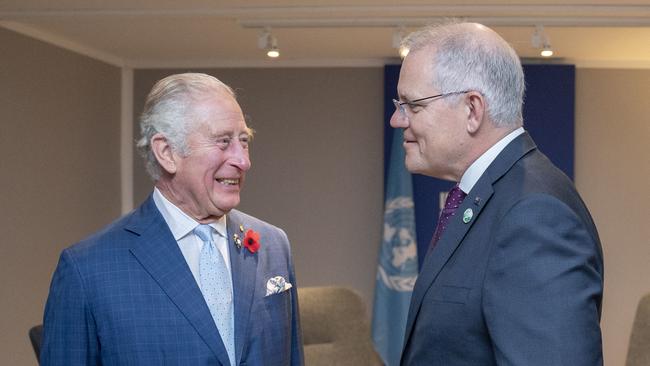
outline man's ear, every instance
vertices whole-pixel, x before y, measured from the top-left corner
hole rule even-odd
[[[465,106],[467,114],[467,130],[469,134],[475,134],[480,128],[483,122],[486,115],[486,108],[485,99],[481,93],[473,91],[467,93],[465,101],[466,105]]]
[[[153,136],[152,137],[150,142],[152,151],[162,169],[163,169],[170,174],[174,174],[176,171],[176,159],[177,157],[174,153],[172,147],[167,139],[164,135],[158,133]]]

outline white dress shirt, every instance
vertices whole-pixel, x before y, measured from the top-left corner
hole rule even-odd
[[[156,188],[154,188],[153,197],[155,204],[169,227],[199,287],[201,287],[199,262],[200,264],[200,256],[203,244],[202,240],[192,232],[200,224],[189,216],[163,196],[161,192]],[[226,220],[226,214],[217,221],[209,225],[217,231],[218,235],[213,235],[213,240],[217,248],[221,253],[230,272],[230,263],[227,237]]]
[[[489,166],[504,148],[514,139],[525,131],[523,127],[519,127],[504,137],[500,140],[473,162],[463,175],[459,183],[459,187],[464,193],[469,193],[473,187]]]

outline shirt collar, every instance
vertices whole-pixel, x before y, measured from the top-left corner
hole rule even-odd
[[[179,208],[171,202],[160,192],[158,188],[154,187],[153,198],[156,205],[170,229],[176,242],[194,230],[199,223],[185,213]],[[226,220],[226,215],[224,215],[213,223],[208,224],[213,228],[223,237],[227,237]]]
[[[469,193],[479,179],[503,149],[514,139],[525,131],[523,127],[519,127],[504,137],[496,143],[473,162],[463,175],[459,183],[459,187],[464,193]]]

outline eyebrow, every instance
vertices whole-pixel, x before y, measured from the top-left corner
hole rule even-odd
[[[408,93],[403,94],[399,92],[398,93],[398,100],[403,101],[410,102],[413,100],[415,100],[419,98],[411,95],[408,95]]]

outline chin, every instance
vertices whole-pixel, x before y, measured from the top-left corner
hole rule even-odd
[[[223,194],[215,199],[212,199],[212,204],[215,211],[219,211],[226,214],[239,205],[240,201],[239,196],[231,198],[224,199]]]
[[[229,212],[237,207],[237,205],[232,205],[228,204],[230,205],[222,205],[217,209],[220,211],[224,214],[228,214]]]
[[[419,167],[416,163],[409,161],[408,157],[405,161],[405,166],[408,171],[413,174],[422,174],[421,171],[421,167]]]
[[[411,165],[410,166],[407,162],[406,166],[407,170],[412,174],[417,174],[431,177],[436,178],[442,179],[440,176],[430,169],[429,169],[425,166],[415,164]]]

